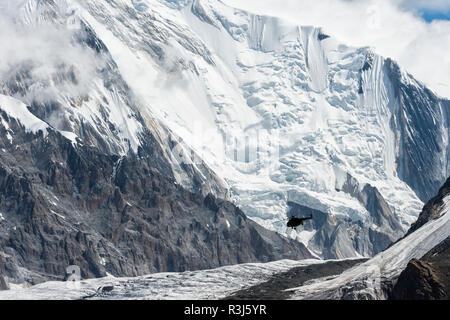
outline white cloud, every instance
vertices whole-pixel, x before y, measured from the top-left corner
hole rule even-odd
[[[306,0],[247,0],[222,0],[224,3],[256,13],[281,17],[300,25],[311,25],[323,27],[327,33],[352,46],[371,46],[380,54],[398,61],[401,66],[440,95],[450,98],[450,21],[435,21],[429,24],[422,19],[413,11],[404,9],[405,0],[322,0],[318,1]],[[448,7],[449,1],[424,1],[416,0],[408,4],[417,8],[422,6],[435,9]]]
[[[75,98],[83,96],[89,91],[98,68],[104,65],[104,61],[96,55],[94,51],[77,43],[75,36],[76,29],[72,29],[65,25],[55,25],[43,23],[36,23],[26,24],[15,21],[18,11],[0,11],[0,71],[0,87],[3,82],[14,81],[15,74],[26,72],[26,76],[22,79],[27,88],[23,96],[15,95],[27,104],[34,100],[43,101],[55,100],[63,93]],[[0,0],[3,5],[5,0]]]

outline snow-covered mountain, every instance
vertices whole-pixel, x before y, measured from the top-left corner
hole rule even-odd
[[[295,25],[273,17],[260,16],[229,7],[217,0],[160,1],[156,0],[78,0],[16,1],[2,0],[3,10],[8,16],[0,32],[1,40],[12,39],[0,64],[0,93],[23,102],[33,115],[77,144],[95,147],[107,154],[122,156],[131,153],[152,155],[148,142],[150,134],[155,138],[162,153],[160,168],[188,190],[230,199],[249,217],[265,227],[303,242],[324,259],[375,255],[405,233],[411,223],[415,221],[425,201],[435,194],[449,174],[448,155],[448,101],[438,97],[391,60],[378,55],[369,48],[352,48],[333,38],[331,30]],[[315,220],[299,232],[288,230],[282,220],[291,214],[308,214],[312,212]]]
[[[363,262],[356,259],[338,261],[307,259],[299,261],[283,260],[267,263],[242,264],[192,272],[170,273],[159,273],[132,278],[107,276],[99,279],[90,279],[74,282],[51,281],[28,288],[16,288],[12,290],[0,292],[0,299],[159,299],[197,299],[195,300],[229,298],[242,289],[240,297],[248,298],[244,293],[265,283],[264,292],[270,295],[272,289],[275,299],[280,299],[280,290],[291,299],[332,299],[336,300],[347,299],[432,299],[448,297],[449,283],[448,267],[450,236],[450,177],[438,194],[424,206],[419,218],[405,237],[374,257]],[[408,267],[418,259],[425,257],[430,263],[420,272],[420,265],[411,271]],[[357,264],[343,271],[338,271],[337,263]],[[401,275],[412,272],[407,280],[402,280]],[[292,286],[297,280],[301,283],[300,287]],[[276,279],[281,279],[281,284],[277,285]],[[320,267],[328,264],[328,269]]]
[[[225,200],[227,191],[222,180],[201,160],[192,165],[172,161],[175,152],[190,151],[188,146],[178,142],[170,129],[150,115],[125,81],[108,49],[84,20],[75,16],[71,3],[48,1],[2,1],[0,38],[9,45],[1,47],[0,74],[0,289],[21,285],[27,285],[55,279],[64,280],[68,266],[77,264],[83,278],[101,277],[110,274],[117,276],[136,276],[153,272],[195,270],[249,262],[264,262],[282,259],[314,258],[303,244],[265,229],[250,219],[237,207]]]

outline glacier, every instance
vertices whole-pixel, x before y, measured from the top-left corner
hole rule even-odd
[[[9,290],[0,292],[0,300],[51,300],[108,299],[179,300],[214,300],[226,298],[237,291],[260,284],[281,273],[296,267],[311,266],[326,262],[326,260],[305,259],[300,261],[282,260],[266,263],[253,263],[236,265],[207,270],[181,272],[159,273],[137,277],[124,277],[118,278],[110,275],[104,278],[90,279],[73,282],[50,281],[27,288],[16,286]],[[450,226],[449,212],[450,206],[450,195],[443,198],[443,205],[440,210],[440,216],[426,223],[418,229],[389,248],[376,256],[345,271],[341,274],[307,281],[300,287],[287,289],[291,299],[321,300],[326,299],[340,300],[345,299],[387,299],[387,292],[411,259],[420,258],[426,253],[448,237]],[[101,290],[108,287],[114,288],[112,292]]]
[[[266,263],[253,263],[222,267],[217,269],[181,272],[159,273],[137,277],[124,277],[118,278],[110,275],[104,278],[90,279],[73,282],[50,281],[27,288],[18,286],[6,291],[0,291],[0,300],[67,300],[96,299],[129,300],[134,299],[151,300],[215,300],[223,298],[240,289],[263,282],[276,274],[294,267],[310,265],[318,262],[318,260],[307,259],[302,261],[282,260]],[[113,295],[102,293],[102,287],[114,287]]]
[[[374,255],[402,235],[417,217],[424,203],[438,188],[449,174],[448,157],[448,102],[436,96],[394,62],[378,55],[370,48],[354,48],[339,42],[328,30],[310,26],[299,26],[275,17],[261,16],[230,7],[217,0],[187,0],[183,1],[133,0],[90,1],[56,0],[50,5],[44,1],[29,0],[14,4],[15,23],[31,26],[57,25],[74,40],[64,44],[79,52],[81,57],[91,57],[96,66],[86,69],[83,60],[75,59],[75,70],[88,70],[88,87],[69,86],[72,75],[70,66],[58,64],[57,74],[63,74],[62,85],[43,77],[30,86],[23,80],[29,73],[36,74],[47,61],[36,61],[28,69],[16,71],[13,78],[3,79],[3,93],[30,105],[34,114],[75,141],[96,145],[112,153],[123,155],[130,151],[137,152],[148,129],[159,137],[178,182],[192,189],[200,179],[202,193],[213,192],[231,200],[249,217],[263,226],[304,243],[321,258],[344,258]],[[283,220],[292,212],[314,214],[315,222],[298,231],[287,229]],[[48,88],[45,99],[34,94]],[[206,183],[215,174],[214,183]],[[92,50],[85,51],[86,43]]]

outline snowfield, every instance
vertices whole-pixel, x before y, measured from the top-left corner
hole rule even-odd
[[[193,271],[178,273],[161,273],[131,278],[122,278],[108,277],[96,279],[83,280],[79,282],[48,282],[27,288],[18,288],[6,291],[0,291],[0,300],[18,299],[23,300],[54,300],[81,299],[89,297],[93,299],[133,299],[156,300],[170,300],[185,299],[192,300],[221,299],[236,291],[265,281],[274,274],[286,271],[291,268],[319,263],[323,261],[310,259],[300,261],[284,260],[262,264],[245,264],[223,267],[211,270]],[[107,294],[102,294],[102,287],[114,286],[114,290]]]

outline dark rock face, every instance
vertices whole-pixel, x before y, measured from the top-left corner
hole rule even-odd
[[[374,222],[378,226],[385,226],[395,233],[402,228],[394,215],[388,204],[376,187],[366,183],[361,189],[359,182],[347,172],[346,180],[340,190],[350,195],[358,200],[370,214]]]
[[[441,99],[419,82],[413,83],[402,81],[402,74],[400,68],[394,61],[387,59],[385,65],[389,77],[394,88],[396,99],[391,125],[397,134],[399,152],[397,156],[397,171],[399,178],[406,182],[416,193],[421,200],[426,202],[435,195],[448,176],[448,144],[445,137],[448,133],[448,123],[449,101]]]
[[[363,85],[363,81],[362,74],[366,71],[370,70],[373,66],[374,56],[374,54],[370,52],[366,55],[364,63],[359,72],[359,76],[358,83],[359,81],[358,88],[358,94],[363,94],[364,92]]]
[[[318,40],[322,41],[323,40],[328,39],[326,38],[330,38],[330,36],[326,34],[322,33],[319,33],[318,36]]]
[[[110,273],[116,276],[133,276],[162,271],[179,271],[211,268],[231,264],[251,262],[263,262],[286,258],[294,259],[313,258],[302,244],[282,237],[261,227],[247,218],[242,211],[231,203],[211,195],[206,196],[188,191],[176,183],[156,141],[149,135],[137,154],[130,153],[122,157],[101,152],[98,148],[80,144],[76,146],[57,132],[50,129],[45,137],[41,131],[35,135],[26,131],[17,121],[0,112],[1,116],[14,134],[11,143],[6,137],[6,128],[0,126],[0,213],[0,287],[5,288],[7,282],[20,283],[25,282],[33,284],[49,280],[63,280],[68,266],[75,265],[80,266],[82,278],[99,277]]]
[[[444,299],[450,299],[450,235],[449,237],[427,253],[421,260],[426,262],[430,264],[434,270],[445,293],[445,296],[438,297]]]
[[[2,255],[0,255],[0,290],[5,290],[9,289],[7,284],[3,276],[1,275],[5,274],[5,263],[4,263]]]
[[[450,236],[442,243],[432,250],[420,260],[415,259],[411,260],[406,268],[400,275],[396,284],[393,289],[392,297],[396,300],[439,300],[443,299],[448,300],[450,297]]]

